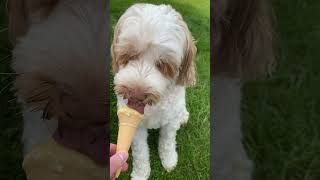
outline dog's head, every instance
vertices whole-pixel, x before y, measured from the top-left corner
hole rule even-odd
[[[21,100],[30,108],[36,110],[43,111],[43,119],[49,119],[54,118],[63,119],[67,122],[71,123],[75,126],[85,126],[86,123],[96,121],[104,123],[106,118],[105,113],[108,94],[106,52],[107,38],[105,32],[107,26],[107,22],[105,16],[105,1],[95,0],[96,1],[78,0],[12,0],[10,8],[10,27],[11,38],[14,44],[12,67],[17,74],[16,80],[14,86],[17,91],[17,96]]]
[[[192,36],[186,24],[180,14],[174,10],[171,6],[163,5],[158,6],[149,4],[137,4],[130,7],[120,18],[114,29],[114,37],[111,49],[115,88],[116,93],[126,99],[140,102],[151,105],[159,101],[161,97],[165,95],[169,88],[176,85],[185,86],[193,85],[196,81],[195,72],[195,65],[194,60],[196,52],[196,47]]]
[[[272,21],[273,16],[267,0],[217,0],[213,6],[213,17],[211,17],[213,24],[213,37],[214,66],[213,71],[215,75],[221,75],[230,77],[253,78],[261,77],[271,72],[274,66],[273,42]]]

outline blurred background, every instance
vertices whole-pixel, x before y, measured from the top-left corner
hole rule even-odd
[[[319,21],[320,15],[320,1],[312,0],[273,0],[273,8],[275,15],[275,31],[276,51],[278,54],[276,71],[273,76],[263,81],[255,81],[246,83],[243,87],[242,113],[244,136],[244,140],[249,156],[254,160],[255,168],[253,176],[255,180],[316,180],[320,179],[320,82],[320,63],[319,59],[320,55],[320,25]]]

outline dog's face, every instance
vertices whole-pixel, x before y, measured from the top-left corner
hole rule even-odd
[[[49,119],[53,118],[62,119],[74,126],[84,126],[88,123],[94,121],[105,123],[105,114],[107,94],[107,65],[106,61],[107,53],[107,39],[105,32],[107,26],[107,22],[104,16],[105,12],[105,1],[96,0],[92,1],[81,0],[77,1],[49,0],[13,0],[11,7],[11,36],[16,45],[13,51],[13,56],[12,67],[18,75],[15,82],[14,87],[17,91],[17,96],[27,104],[27,107],[32,108],[43,112],[44,119]],[[19,31],[19,26],[22,26],[23,31]]]
[[[115,75],[114,80],[116,93],[129,101],[138,101],[142,103],[151,105],[157,103],[166,93],[169,88],[174,85],[178,85],[187,86],[195,83],[195,66],[193,61],[196,53],[196,48],[194,44],[193,38],[186,24],[180,15],[172,7],[163,5],[158,6],[147,4],[136,4],[131,7],[122,15],[117,24],[114,31],[114,37],[111,50],[112,54],[112,61],[113,71]]]

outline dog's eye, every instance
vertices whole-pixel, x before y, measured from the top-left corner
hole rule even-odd
[[[119,65],[121,65],[126,66],[130,60],[134,60],[138,58],[138,55],[134,55],[125,53],[126,54],[123,54],[119,55],[118,60],[117,60]]]
[[[160,60],[156,62],[156,66],[161,73],[166,77],[170,78],[174,78],[175,75],[177,71],[177,67],[176,65],[172,63],[166,62]]]

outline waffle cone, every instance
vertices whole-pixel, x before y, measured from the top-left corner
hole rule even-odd
[[[128,152],[130,147],[137,128],[139,124],[143,119],[143,115],[136,111],[126,106],[118,110],[118,112],[119,126],[117,144],[117,148],[116,152]],[[119,175],[121,170],[117,170],[116,177],[120,176]]]
[[[46,143],[36,146],[30,153],[25,156],[23,163],[23,169],[25,170],[26,174],[28,180],[69,180],[73,179],[82,180],[96,180],[107,179],[106,167],[99,166],[87,157],[75,151],[66,148],[57,143],[52,139],[48,139],[50,140]]]

